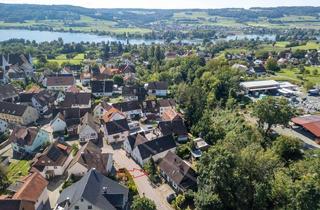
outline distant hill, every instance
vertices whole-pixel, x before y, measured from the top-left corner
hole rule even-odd
[[[143,23],[146,24],[156,21],[169,19],[173,16],[175,12],[206,12],[212,16],[229,17],[241,20],[242,19],[248,20],[253,19],[257,19],[258,17],[275,18],[279,18],[290,15],[319,17],[320,11],[320,7],[284,7],[266,8],[236,9],[195,9],[173,10],[136,9],[92,9],[74,6],[64,5],[55,5],[51,6],[47,5],[17,4],[0,4],[0,21],[9,22],[22,22],[32,20],[80,20],[81,15],[103,20],[122,20],[128,22],[139,24]]]

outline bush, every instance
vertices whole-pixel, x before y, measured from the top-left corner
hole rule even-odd
[[[176,154],[183,159],[187,159],[190,158],[190,152],[191,152],[188,144],[182,144],[178,146],[177,145]]]

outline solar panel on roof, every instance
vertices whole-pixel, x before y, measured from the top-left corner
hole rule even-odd
[[[51,160],[55,161],[61,156],[62,152],[58,149],[56,147],[52,147],[49,151],[47,155]]]

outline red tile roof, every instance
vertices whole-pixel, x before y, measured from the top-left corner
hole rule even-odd
[[[40,173],[36,172],[29,175],[23,179],[21,181],[24,183],[20,189],[14,194],[12,198],[15,199],[25,200],[30,201],[37,202],[37,201],[42,193],[46,188],[48,184],[48,182]]]
[[[318,138],[320,137],[320,115],[307,115],[309,116],[304,116],[300,117],[292,118],[292,122],[298,125],[302,126],[302,127],[310,132]]]

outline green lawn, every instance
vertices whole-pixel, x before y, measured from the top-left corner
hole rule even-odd
[[[84,59],[84,54],[82,53],[78,54],[73,58],[71,59],[67,59],[66,54],[62,54],[56,57],[54,58],[56,59],[51,59],[47,60],[50,62],[56,62],[60,64],[58,65],[60,65],[65,62],[68,62],[72,64],[77,65],[81,64],[81,63]]]
[[[9,166],[7,170],[8,170],[7,176],[8,176],[10,182],[14,182],[18,180],[20,178],[24,176],[28,175],[28,172],[30,168],[30,163],[28,161],[24,160],[20,160],[18,161],[12,162]]]
[[[312,82],[314,84],[320,84],[320,67],[306,67],[306,71],[307,70],[311,73],[307,74],[300,74],[298,69],[297,68],[291,69],[283,69],[274,76],[272,76],[268,79],[272,79],[284,81],[289,81],[300,85],[304,82],[303,81],[301,78],[301,77],[306,81]],[[318,74],[316,75],[313,74],[313,70],[316,69],[318,70]]]

